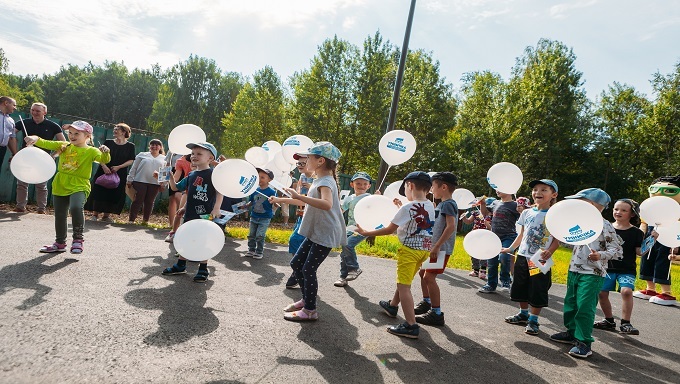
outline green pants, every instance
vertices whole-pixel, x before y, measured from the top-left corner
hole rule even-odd
[[[84,223],[84,206],[87,199],[85,192],[77,192],[67,196],[53,196],[54,213],[55,219],[56,242],[62,244],[66,243],[68,224],[67,222],[69,211],[72,219],[73,239],[83,239]]]
[[[563,309],[564,315],[564,324],[570,334],[583,343],[590,345],[594,340],[592,333],[597,306],[599,293],[603,285],[604,278],[598,275],[582,274],[569,271],[567,281],[567,291],[565,296]]]

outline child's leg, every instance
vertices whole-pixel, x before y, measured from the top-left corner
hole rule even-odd
[[[69,196],[53,196],[53,200],[55,221],[55,227],[56,237],[55,242],[61,244],[65,244],[66,242],[68,226],[67,221],[68,217],[68,213],[70,201]]]
[[[601,291],[599,294],[599,300],[600,306],[604,314],[605,318],[613,318],[613,314],[612,307],[609,297],[609,291]]]
[[[473,257],[471,257],[472,266],[472,270],[475,271],[479,271],[480,267],[480,260]]]
[[[317,270],[320,265],[325,259],[331,251],[331,248],[325,247],[308,240],[304,241],[301,250],[308,249],[307,257],[302,266],[301,273],[303,275],[304,285],[304,293],[305,309],[311,311],[316,310],[316,299],[318,291]],[[304,247],[307,243],[312,244],[308,247]],[[295,260],[300,252],[298,252],[293,260]],[[299,262],[297,266],[299,269]]]
[[[420,283],[428,288],[423,288],[423,294],[427,290],[431,303],[432,308],[440,308],[440,290],[438,285],[436,281],[437,274],[426,271],[425,272]]]
[[[247,237],[248,241],[247,240],[247,244],[249,252],[255,252],[256,244],[256,234],[258,229],[259,223],[258,223],[256,218],[251,217],[250,222],[249,229],[249,233]]]
[[[621,287],[622,307],[622,315],[621,319],[624,320],[630,321],[632,315],[633,305],[633,295],[632,297],[633,289],[626,287],[622,288]]]
[[[174,227],[175,219],[177,213],[179,202],[181,198],[181,194],[178,192],[175,193],[171,191],[170,192],[168,203],[168,212],[169,224]]]
[[[402,309],[405,318],[409,325],[412,325],[416,323],[415,316],[414,303],[411,291],[411,285],[399,284],[398,282],[397,287],[398,296],[401,301]],[[391,303],[391,305],[395,305]]]
[[[84,213],[84,207],[86,200],[86,196],[85,192],[76,192],[69,196],[69,209],[72,221],[73,239],[83,239],[84,225],[85,220]]]
[[[421,289],[423,298],[430,298],[430,295],[429,290],[424,278],[425,274],[425,270],[421,270],[418,272],[420,279],[421,285]]]
[[[185,210],[185,207],[183,207],[179,209],[174,217],[174,223],[173,221],[172,231],[175,233],[181,224]]]
[[[359,243],[365,239],[365,237],[358,234],[351,232],[347,232],[347,245],[343,246],[340,256],[341,261],[341,265],[340,278],[346,278],[349,271],[359,270],[359,265],[357,256],[355,248]]]
[[[592,334],[597,305],[598,296],[601,289],[604,278],[600,276],[594,275],[577,274],[578,276],[575,293],[576,311],[573,321],[575,328],[573,335],[576,339],[589,345],[594,341]],[[565,310],[566,308],[566,299],[565,301]]]
[[[305,288],[306,288],[304,275],[302,272],[306,261],[309,255],[311,248],[314,243],[307,239],[305,239],[299,247],[297,251],[291,260],[290,265],[293,270],[293,273],[301,289],[303,300],[305,300],[306,296]]]
[[[266,232],[270,223],[270,219],[262,218],[257,220],[259,223],[255,235],[256,249],[255,251],[257,255],[263,255],[264,244],[266,236]]]

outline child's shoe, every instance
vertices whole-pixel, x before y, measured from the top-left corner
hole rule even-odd
[[[581,358],[586,358],[592,355],[592,351],[590,346],[582,342],[577,340],[575,345],[574,346],[568,353],[570,355],[574,357]]]
[[[478,292],[483,293],[494,293],[496,292],[496,288],[492,288],[489,284],[485,284],[485,285],[478,289]]]
[[[200,267],[193,279],[194,282],[199,283],[205,283],[208,279],[209,275],[209,271],[206,269],[200,269]]]
[[[379,302],[379,304],[387,315],[391,317],[397,317],[398,310],[398,306],[392,306],[390,305],[390,301],[384,301],[384,300]]]
[[[473,270],[467,275],[473,277],[478,277],[479,275],[479,271],[475,270]]]
[[[294,303],[290,304],[283,309],[285,313],[286,312],[294,312],[303,309],[305,304],[304,299],[302,299]]]
[[[520,312],[512,316],[509,316],[505,318],[505,322],[512,324],[522,325],[527,324],[529,316]]]
[[[620,330],[619,333],[622,334],[635,335],[639,335],[639,330],[632,326],[632,324],[628,323],[624,323],[620,326]]]
[[[318,314],[316,310],[308,310],[303,308],[299,310],[294,312],[288,312],[284,314],[284,319],[289,321],[300,322],[314,321],[318,320]]]
[[[241,257],[251,257],[255,256],[255,252],[253,251],[248,250],[246,253],[241,255]]]
[[[616,330],[616,322],[610,322],[610,321],[606,319],[601,319],[603,320],[598,321],[593,324],[593,328],[612,331]]]
[[[568,331],[564,331],[551,335],[550,338],[551,340],[556,342],[573,345],[576,341],[576,340]]]
[[[46,245],[42,247],[39,251],[39,252],[44,253],[58,253],[65,252],[66,250],[66,244],[61,244],[56,242],[51,245]]]
[[[164,241],[169,243],[173,243],[174,239],[174,235],[175,233],[174,231],[170,231],[164,240]]]
[[[410,325],[406,322],[395,326],[391,326],[386,329],[388,333],[402,337],[412,338],[413,339],[417,339],[419,335],[419,325],[417,324]]]
[[[348,284],[347,280],[343,278],[338,278],[340,279],[335,282],[334,281],[334,286],[339,287],[344,287],[348,285]]]
[[[70,249],[70,253],[75,254],[80,254],[84,251],[83,246],[84,240],[82,239],[74,239],[72,243],[72,245]]]
[[[433,310],[429,310],[428,312],[422,315],[416,316],[416,322],[420,324],[437,326],[441,326],[445,325],[444,314],[443,312],[440,314],[435,313]]]
[[[165,275],[175,275],[182,274],[186,273],[186,267],[180,267],[176,264],[175,264],[171,267],[169,267],[163,270],[162,274]]]
[[[539,330],[540,326],[538,322],[532,321],[528,321],[526,326],[525,329],[525,333],[530,335],[534,335],[534,336],[539,334]]]
[[[677,304],[676,297],[673,296],[665,293],[662,293],[648,299],[650,303],[652,303],[665,306],[673,306]]]
[[[431,304],[423,300],[417,304],[414,309],[416,315],[421,315],[427,313],[431,308]]]
[[[479,278],[483,280],[487,280],[487,275],[485,270],[480,270],[478,276]]]
[[[361,269],[357,269],[355,270],[349,271],[346,278],[347,281],[351,281],[356,279],[362,272],[362,270]]]
[[[254,259],[258,259],[257,260],[263,259],[263,254],[259,253],[261,254],[256,253],[252,255],[253,260]]]
[[[653,290],[649,290],[645,289],[645,290],[634,291],[633,293],[633,297],[642,299],[647,300],[648,300],[657,295],[657,292]]]

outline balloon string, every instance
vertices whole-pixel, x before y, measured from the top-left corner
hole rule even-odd
[[[381,188],[391,167],[391,165],[388,165],[388,167],[384,176],[381,182],[376,190],[381,190]]]
[[[269,199],[269,196],[268,196],[263,193],[259,191],[255,190],[255,192],[263,196],[268,199]],[[282,207],[277,203],[273,204],[278,207]]]
[[[599,266],[601,270],[604,270],[604,267],[601,261],[602,260],[597,260],[596,262],[598,266]],[[593,249],[588,245],[590,244],[586,244],[587,248],[592,252],[593,252]],[[606,271],[605,270],[606,277],[609,278],[611,278],[610,277]]]
[[[27,131],[25,125],[22,118],[21,120],[20,118],[20,121],[23,127],[23,132],[24,130],[25,137],[28,137]]]
[[[675,257],[673,251],[674,253],[674,248],[672,248],[670,249],[669,262],[669,267],[667,279],[668,280],[670,281],[670,278],[672,266],[672,262],[673,262]]]

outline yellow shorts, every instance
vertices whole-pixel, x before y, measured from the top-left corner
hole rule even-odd
[[[417,250],[401,245],[397,252],[397,283],[411,286],[413,279],[419,270],[423,262],[429,258],[429,251],[423,250]]]

